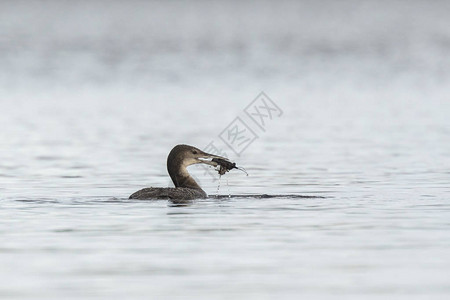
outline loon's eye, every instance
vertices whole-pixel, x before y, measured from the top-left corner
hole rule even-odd
[[[193,154],[197,154],[199,153],[195,150],[193,150],[192,152]]]

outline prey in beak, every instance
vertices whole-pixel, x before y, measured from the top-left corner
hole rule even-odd
[[[210,165],[216,167],[218,167],[217,170],[220,175],[224,175],[227,172],[234,168],[239,169],[236,167],[236,163],[231,162],[230,160],[224,157],[219,156],[210,154],[203,152],[203,156],[199,157],[198,158],[199,162],[202,163]]]
[[[201,163],[215,167],[219,174],[219,175],[223,175],[227,172],[233,169],[238,169],[244,172],[248,175],[246,171],[241,167],[236,166],[236,164],[225,157],[207,153],[195,147],[186,145],[178,145],[174,147],[169,155],[167,165],[168,163],[168,169],[172,169],[174,168],[178,169],[182,169],[184,173],[187,173],[186,168],[191,165]]]

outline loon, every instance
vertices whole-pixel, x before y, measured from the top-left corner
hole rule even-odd
[[[227,158],[207,153],[195,147],[181,144],[174,147],[170,152],[167,159],[167,170],[175,186],[174,188],[169,187],[165,188],[152,187],[142,189],[132,194],[128,199],[139,199],[139,200],[154,199],[192,200],[202,198],[206,198],[207,194],[201,188],[188,172],[186,168],[191,165],[201,163],[202,163],[216,167],[220,164],[217,162],[230,162]]]

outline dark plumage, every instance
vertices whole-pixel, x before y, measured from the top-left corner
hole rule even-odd
[[[207,197],[207,195],[190,175],[186,168],[190,165],[200,163],[204,163],[209,165],[216,166],[223,160],[228,161],[226,158],[206,153],[192,146],[186,145],[177,145],[170,152],[167,159],[167,170],[176,188],[158,188],[152,187],[142,189],[132,194],[129,198],[132,199],[139,199],[143,200],[148,199],[163,199],[186,200],[190,200]]]

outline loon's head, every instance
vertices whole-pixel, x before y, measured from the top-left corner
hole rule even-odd
[[[170,176],[176,187],[184,185],[180,182],[184,182],[191,181],[186,179],[191,177],[190,176],[186,169],[188,166],[201,163],[213,166],[215,167],[219,165],[217,161],[213,161],[219,159],[223,160],[228,161],[228,159],[220,156],[207,153],[195,147],[188,145],[181,144],[174,147],[169,154],[167,160],[167,168]]]

